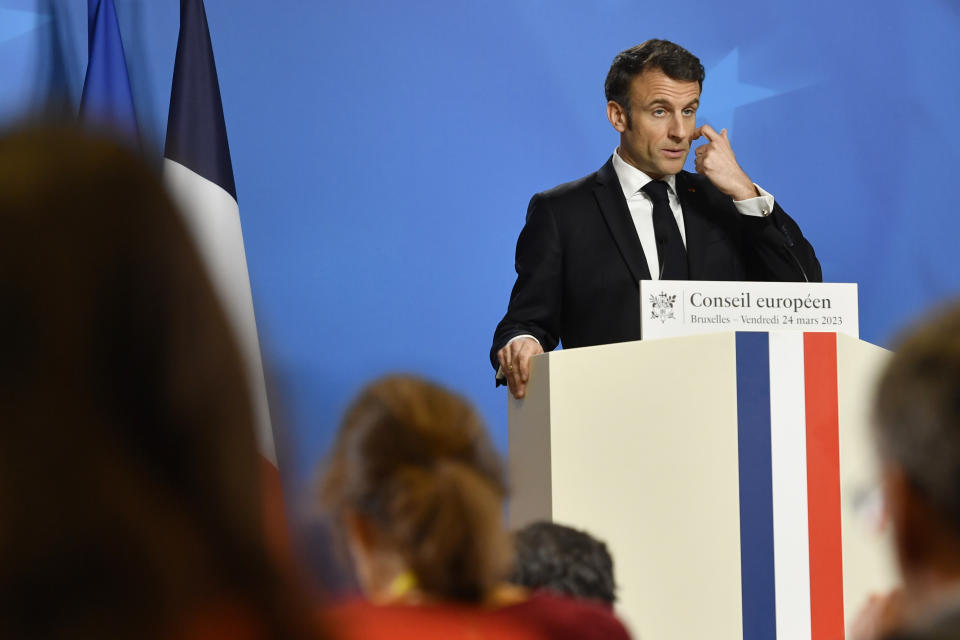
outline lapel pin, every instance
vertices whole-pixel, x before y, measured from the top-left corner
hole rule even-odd
[[[688,190],[689,192],[694,193],[696,192],[696,189],[692,187],[688,188]]]

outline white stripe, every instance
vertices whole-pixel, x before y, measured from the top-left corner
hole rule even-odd
[[[172,160],[164,158],[164,176],[167,187],[182,211],[233,328],[246,364],[247,375],[256,423],[260,453],[276,467],[276,457],[261,356],[237,202],[224,189]]]
[[[806,452],[806,442],[803,334],[798,332],[774,332],[769,334],[770,355],[771,445],[777,640],[811,640],[811,630]]]

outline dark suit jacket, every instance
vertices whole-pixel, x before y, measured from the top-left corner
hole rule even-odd
[[[496,329],[490,356],[495,370],[498,366],[496,353],[514,336],[527,333],[537,338],[546,352],[554,349],[561,341],[565,348],[638,340],[641,326],[638,280],[651,279],[646,260],[611,158],[598,172],[533,196],[530,202],[525,225],[519,237],[516,252],[516,277],[507,312]],[[720,192],[706,177],[684,171],[676,175],[676,189],[683,213],[690,278],[696,280],[820,281],[823,275],[813,250],[796,224],[778,205],[768,218],[740,215],[731,199]]]

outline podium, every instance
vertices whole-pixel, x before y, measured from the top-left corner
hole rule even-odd
[[[562,350],[534,357],[525,399],[509,398],[510,527],[515,529],[540,518],[582,528],[606,542],[612,552],[619,587],[617,609],[635,636],[647,640],[706,638],[713,640],[840,639],[869,593],[892,588],[896,578],[889,537],[880,525],[879,487],[869,430],[869,409],[874,381],[889,352],[841,333],[776,333],[722,333]]]

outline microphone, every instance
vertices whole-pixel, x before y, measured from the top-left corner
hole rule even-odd
[[[786,242],[783,247],[791,257],[798,268],[800,272],[803,277],[805,282],[810,283],[809,279],[801,263],[791,248]]]
[[[804,281],[808,283],[810,282],[806,272],[801,262],[793,250],[795,244],[786,228],[779,228],[780,231],[784,238],[784,242],[782,244],[782,248],[788,253],[795,263],[804,279]]]
[[[804,282],[810,282],[808,275],[805,270],[803,264],[794,250],[796,245],[790,235],[789,231],[778,223],[773,222],[765,227],[763,234],[771,247],[776,247],[780,249],[788,255],[796,266],[800,273]]]

